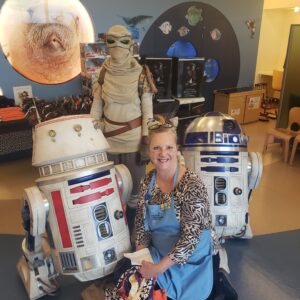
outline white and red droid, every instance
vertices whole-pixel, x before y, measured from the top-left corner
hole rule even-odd
[[[53,294],[57,289],[56,279],[59,274],[72,275],[81,281],[97,279],[112,273],[116,264],[131,247],[129,233],[124,210],[124,202],[131,192],[132,182],[129,170],[123,165],[115,165],[107,159],[106,151],[109,146],[101,131],[95,124],[90,115],[75,115],[62,117],[36,124],[33,134],[33,151],[32,164],[39,168],[40,176],[36,181],[36,185],[25,189],[24,194],[23,218],[26,235],[22,245],[22,249],[24,254],[18,263],[17,267],[30,299],[36,299],[46,294]]]

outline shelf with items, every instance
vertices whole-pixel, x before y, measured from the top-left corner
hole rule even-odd
[[[170,118],[177,117],[178,119],[178,141],[180,145],[183,138],[184,132],[187,127],[191,121],[200,116],[204,112],[204,108],[205,98],[203,97],[185,98],[181,98],[173,97],[175,98],[163,99],[156,99],[153,104],[153,110],[154,114],[161,114],[165,116],[170,119]]]
[[[99,74],[100,69],[104,61],[107,56],[107,52],[106,47],[104,41],[92,43],[80,43],[81,68],[81,72],[82,90],[83,95],[87,97],[93,98],[94,90]]]
[[[197,98],[175,98],[175,100],[179,102],[179,107],[178,116],[179,120],[182,120],[189,119],[197,117],[203,113],[203,107],[205,100],[202,96]]]
[[[203,97],[195,97],[193,98],[175,98],[176,100],[179,104],[178,115],[177,113],[178,119],[178,144],[181,145],[183,141],[185,131],[188,126],[193,120],[197,118],[203,113],[204,113],[204,108],[205,98]]]

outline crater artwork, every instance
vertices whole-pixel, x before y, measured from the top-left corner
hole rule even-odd
[[[90,16],[79,0],[29,0],[25,1],[13,0],[6,0],[1,9],[0,14],[0,44],[3,52],[8,61],[15,70],[28,79],[43,84],[56,84],[63,83],[72,79],[78,75],[81,70],[80,53],[80,43],[90,43],[95,41],[94,28]]]

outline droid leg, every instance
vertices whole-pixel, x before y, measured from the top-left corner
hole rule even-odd
[[[55,295],[58,288],[58,285],[56,280],[57,274],[55,271],[53,261],[51,256],[46,256],[44,252],[46,249],[43,248],[47,247],[45,239],[45,245],[38,251],[29,251],[26,247],[26,239],[24,239],[22,245],[23,255],[17,264],[17,268],[20,276],[22,280],[28,295],[31,300],[37,299],[45,295]]]
[[[37,187],[33,187],[31,188],[25,189],[24,206],[22,211],[23,225],[26,233],[26,237],[23,241],[22,246],[23,255],[17,264],[17,269],[22,280],[28,295],[31,300],[37,299],[45,295],[54,295],[58,288],[58,285],[56,281],[57,273],[55,270],[50,248],[45,235],[45,226],[46,216],[45,201]]]
[[[248,222],[245,226],[245,230],[243,236],[241,236],[242,238],[249,239],[253,238],[253,235],[251,227],[249,220],[249,216],[248,218]]]
[[[226,249],[223,247],[222,246],[219,250],[219,254],[220,258],[219,268],[225,270],[229,275],[230,271],[228,264],[228,259]]]

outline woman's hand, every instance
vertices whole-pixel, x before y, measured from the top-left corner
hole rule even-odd
[[[160,273],[161,273],[160,270],[159,264],[155,264],[147,261],[142,261],[142,266],[141,264],[140,270],[139,270],[143,277],[147,279],[153,278],[157,278]]]
[[[147,247],[143,245],[142,245],[136,245],[136,251],[142,250],[143,249]]]

